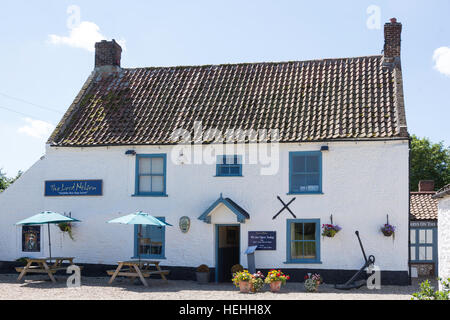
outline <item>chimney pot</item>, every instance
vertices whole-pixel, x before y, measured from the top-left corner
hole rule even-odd
[[[384,47],[384,59],[385,65],[399,66],[400,62],[401,44],[401,40],[402,24],[397,22],[397,18],[391,18],[390,23],[386,23],[384,27],[384,40],[385,38]]]
[[[121,59],[121,55],[122,49],[118,43],[114,39],[111,41],[103,40],[95,44],[95,68],[105,66],[115,66],[120,67]]]
[[[421,192],[433,192],[434,190],[434,180],[420,180],[418,186],[418,191]]]

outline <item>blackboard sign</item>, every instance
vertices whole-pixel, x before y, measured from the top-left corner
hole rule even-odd
[[[102,196],[102,180],[62,180],[60,181],[45,181],[45,196]]]
[[[249,231],[248,234],[248,246],[257,246],[257,250],[276,250],[276,231]]]

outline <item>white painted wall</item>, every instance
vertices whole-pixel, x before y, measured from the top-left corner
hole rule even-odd
[[[329,223],[329,214],[344,229],[332,239],[321,237],[321,264],[283,264],[286,259],[286,220],[292,218],[286,210],[273,221],[271,217],[283,207],[276,197],[278,195],[286,202],[295,196],[287,195],[289,188],[289,151],[318,151],[321,143],[280,144],[280,169],[277,175],[262,176],[259,165],[243,165],[243,177],[215,177],[215,165],[175,165],[170,159],[171,146],[142,146],[134,148],[139,153],[167,153],[167,197],[133,197],[135,181],[135,157],[123,154],[131,147],[60,148],[48,147],[46,156],[32,167],[17,181],[0,196],[0,260],[11,260],[32,254],[21,252],[21,228],[14,226],[15,222],[44,210],[71,212],[72,216],[83,221],[74,226],[74,242],[52,225],[52,255],[76,256],[76,261],[87,263],[111,263],[130,258],[133,254],[133,226],[106,224],[107,220],[139,210],[146,211],[156,216],[163,216],[174,226],[166,228],[166,265],[183,266],[196,266],[203,263],[213,267],[215,263],[215,246],[214,223],[237,223],[235,217],[219,207],[213,214],[211,225],[196,219],[220,196],[229,197],[249,212],[251,219],[241,226],[241,251],[246,251],[249,231],[277,231],[277,251],[257,251],[256,262],[258,268],[272,268],[359,269],[364,261],[354,231],[359,230],[367,255],[373,254],[382,270],[408,270],[408,141],[371,142],[338,142],[328,143],[330,150],[323,153],[323,195],[295,195],[296,199],[290,206],[298,218],[319,218],[322,223]],[[104,196],[99,197],[44,197],[44,180],[65,180],[102,179]],[[379,228],[386,222],[387,213],[391,224],[397,225],[395,241],[382,235]],[[186,235],[179,230],[178,221],[181,216],[191,217],[191,228]],[[41,247],[44,251],[34,256],[48,255],[46,228],[41,236]],[[241,254],[241,263],[246,267],[246,256]]]
[[[438,276],[444,279],[450,278],[450,213],[450,196],[446,196],[439,200],[438,205],[438,255],[439,259],[438,266],[439,270],[438,272]],[[443,289],[441,285],[441,290]]]

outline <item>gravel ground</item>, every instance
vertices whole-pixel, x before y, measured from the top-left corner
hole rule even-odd
[[[132,285],[129,280],[117,278],[111,286],[107,284],[108,278],[104,277],[83,277],[81,281],[82,285],[80,288],[66,288],[66,276],[56,276],[58,281],[55,285],[41,275],[25,276],[26,280],[21,283],[16,282],[17,274],[1,274],[0,279],[0,300],[10,299],[36,299],[53,300],[57,299],[68,300],[130,299],[137,300],[143,299],[152,300],[181,300],[186,299],[219,300],[223,299],[236,300],[248,299],[291,300],[319,299],[352,300],[382,299],[393,300],[410,300],[412,293],[418,291],[420,280],[415,279],[412,286],[384,286],[379,290],[370,290],[365,287],[348,291],[341,291],[334,289],[332,285],[322,284],[318,293],[306,293],[302,283],[289,283],[283,287],[280,293],[275,294],[270,292],[267,285],[263,288],[263,292],[251,294],[242,294],[231,284],[214,284],[200,285],[193,281],[170,280],[166,283],[158,279],[150,279],[148,288],[144,287],[138,280]]]

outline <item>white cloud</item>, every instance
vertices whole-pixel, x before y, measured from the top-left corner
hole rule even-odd
[[[450,76],[450,47],[440,47],[434,51],[433,58],[435,62],[435,64],[434,68],[444,75]]]
[[[61,36],[53,34],[49,35],[49,42],[53,44],[60,45],[66,45],[77,48],[81,48],[93,52],[95,51],[95,43],[103,40],[107,39],[100,31],[100,27],[93,22],[86,21],[82,21],[82,22],[70,29],[69,36]],[[116,40],[125,52],[125,40]]]
[[[40,120],[38,120],[30,118],[24,118],[23,120],[28,123],[18,129],[18,132],[21,133],[28,135],[35,138],[42,139],[46,139],[54,129],[54,125],[50,123]]]

